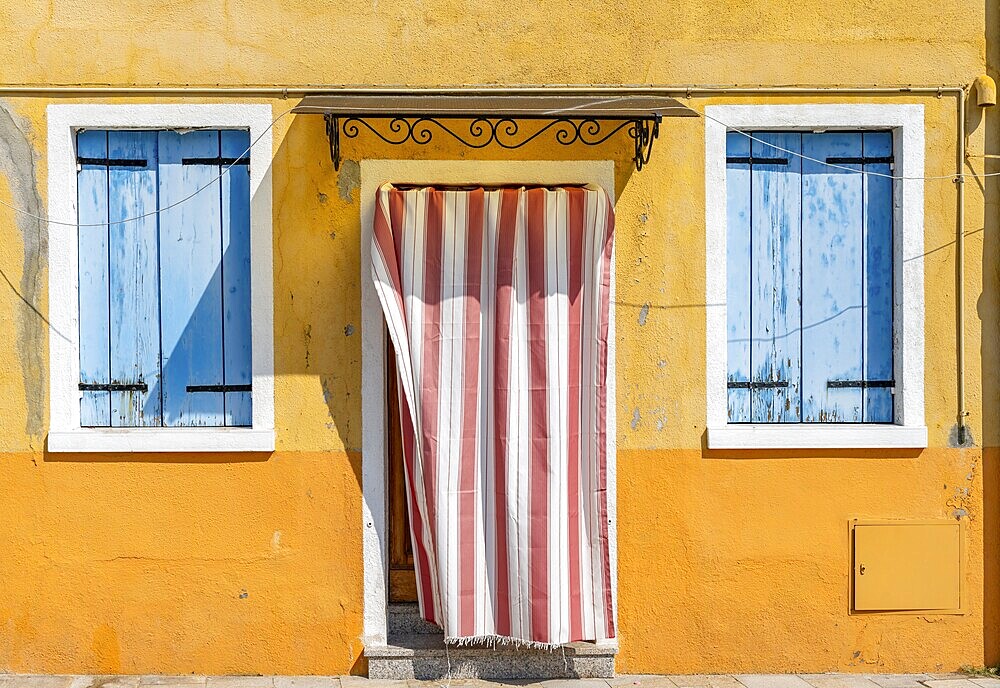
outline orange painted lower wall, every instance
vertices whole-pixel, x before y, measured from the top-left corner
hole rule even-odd
[[[359,454],[288,452],[253,459],[221,457],[62,457],[22,454],[0,456],[0,671],[76,673],[349,674],[361,658],[362,584]]]
[[[996,654],[998,612],[996,524],[998,487],[997,451],[938,449],[911,456],[705,456],[701,450],[621,450],[618,461],[620,672],[931,671],[978,665]],[[332,674],[363,672],[360,454],[280,452],[268,457],[64,457],[23,453],[0,456],[0,671],[93,673]],[[960,509],[967,520],[966,614],[960,616],[848,615],[850,556],[847,522],[852,518],[951,518]]]
[[[618,461],[620,672],[650,673],[863,671],[868,672],[954,670],[963,665],[983,665],[983,454],[980,450],[927,449],[915,457],[879,458],[872,453],[839,459],[827,454],[793,459],[792,455],[704,458],[701,450],[620,451]],[[951,518],[959,510],[966,511],[965,615],[849,615],[850,564],[849,518]]]

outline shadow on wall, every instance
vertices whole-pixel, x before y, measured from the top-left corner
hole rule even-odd
[[[427,145],[392,145],[379,140],[373,133],[363,131],[357,139],[342,139],[340,171],[334,171],[323,118],[315,115],[295,116],[275,157],[273,187],[281,192],[275,203],[275,374],[302,389],[302,395],[290,395],[279,404],[278,433],[287,437],[301,436],[311,443],[318,436],[331,446],[343,445],[352,456],[351,461],[360,486],[360,454],[362,442],[361,391],[361,281],[370,278],[370,266],[361,266],[360,159],[402,159],[451,160],[615,159],[616,177],[621,184],[628,180],[632,142],[624,132],[598,147],[560,146],[539,140],[512,152],[493,145],[479,150],[464,147],[437,130]],[[327,417],[318,420],[313,406],[316,394],[321,394]],[[454,122],[458,131],[467,124]]]
[[[977,307],[981,328],[982,410],[982,432],[984,587],[984,664],[991,667],[1000,664],[1000,465],[1000,343],[1000,235],[1000,177],[989,177],[984,180],[983,191],[985,197],[982,272],[983,292]],[[985,3],[986,57],[988,74],[995,80],[1000,79],[1000,0],[989,0]],[[1000,155],[1000,114],[994,106],[985,115],[985,137],[984,152],[988,155]],[[997,174],[1000,170],[1000,158],[985,158],[972,161],[973,171]],[[974,95],[971,110],[983,111],[975,107]],[[975,232],[977,226],[966,229]],[[983,117],[977,113],[971,117]]]
[[[182,332],[176,338],[176,344],[169,350],[164,350],[161,374],[151,386],[142,413],[144,417],[159,417],[162,413],[165,425],[172,426],[185,419],[193,417],[201,418],[202,422],[183,422],[188,426],[217,426],[222,424],[223,412],[223,392],[185,393],[185,387],[190,380],[197,384],[219,384],[216,370],[223,352],[205,355],[206,325],[218,319],[222,281],[221,265],[210,277]],[[145,463],[197,463],[208,464],[267,461],[271,454],[267,452],[232,452],[162,453],[152,452],[130,453],[52,453],[46,449],[44,457],[45,462],[79,462],[102,463],[124,462]],[[249,417],[249,392],[227,392],[225,402],[229,417]],[[229,248],[221,260],[227,265],[232,265],[231,257]],[[205,361],[213,361],[217,364],[207,369],[199,369]]]
[[[276,428],[280,446],[313,450],[347,450],[359,486],[361,479],[361,280],[369,274],[360,266],[360,159],[508,159],[615,160],[619,192],[631,174],[631,140],[623,133],[597,147],[557,146],[539,141],[510,152],[494,146],[479,150],[463,148],[440,131],[428,145],[392,146],[371,135],[342,141],[343,160],[339,171],[334,171],[322,116],[301,115],[293,117],[274,154],[270,172],[274,198],[273,208],[274,304],[274,365],[276,400]],[[268,460],[269,454],[46,454],[45,461],[106,461],[214,463]],[[211,296],[219,287],[219,274],[214,275],[190,320],[192,324],[179,338],[180,353],[166,356],[161,382],[169,387],[173,366],[188,367],[199,343],[197,324],[207,316],[203,311],[218,301]],[[159,394],[160,384],[150,394]]]
[[[206,353],[206,323],[217,322],[220,306],[219,296],[222,288],[222,266],[215,271],[205,285],[200,296],[174,346],[163,351],[161,374],[151,386],[141,414],[145,417],[163,417],[163,426],[221,426],[224,414],[227,419],[250,416],[249,392],[228,392],[224,402],[222,392],[185,392],[186,384],[219,384],[218,373],[222,351]],[[45,453],[45,461],[181,463],[217,463],[266,461],[271,454],[264,452],[145,453]],[[232,264],[231,248],[221,258],[227,266]]]

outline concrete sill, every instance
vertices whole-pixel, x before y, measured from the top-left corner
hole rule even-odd
[[[707,449],[757,449],[918,449],[927,447],[927,428],[923,426],[906,426],[886,424],[787,424],[734,424],[707,428]]]
[[[58,453],[118,452],[123,453],[152,452],[165,453],[210,452],[273,452],[275,447],[275,434],[273,430],[261,430],[246,428],[133,428],[111,429],[82,428],[68,431],[51,431],[48,435],[48,451]]]

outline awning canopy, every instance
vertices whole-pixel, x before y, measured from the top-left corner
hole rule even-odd
[[[457,94],[448,92],[365,94],[347,92],[305,96],[291,112],[298,114],[320,114],[325,116],[331,153],[335,168],[340,168],[340,137],[355,138],[365,128],[386,143],[426,145],[432,141],[434,133],[441,131],[465,145],[474,148],[484,148],[492,144],[508,149],[520,148],[548,131],[560,145],[599,145],[624,128],[634,143],[636,169],[648,162],[663,117],[692,117],[698,114],[673,98],[659,95],[586,93],[558,94],[534,93],[495,93],[481,91]],[[462,120],[470,121],[467,126],[455,124]],[[376,127],[374,122],[388,122]]]

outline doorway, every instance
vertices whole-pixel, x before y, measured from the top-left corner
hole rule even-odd
[[[387,360],[387,332],[384,315],[374,281],[370,277],[373,229],[377,208],[377,191],[383,183],[421,184],[430,179],[441,185],[468,185],[472,179],[479,185],[526,184],[600,184],[610,195],[615,193],[615,163],[610,160],[567,161],[563,160],[432,160],[366,159],[361,161],[361,232],[359,249],[361,258],[361,301],[362,457],[362,503],[361,522],[364,569],[364,633],[369,649],[386,646],[389,626],[390,572],[396,580],[406,575],[390,571],[390,533],[393,511],[386,500],[391,498],[389,483],[391,457],[399,453],[389,449],[389,428],[398,427],[398,415],[390,422],[389,414],[395,405],[387,403],[388,379],[394,378],[392,360]],[[616,453],[615,404],[608,404],[608,483],[612,582],[616,585],[617,561],[616,541],[615,466]],[[608,362],[608,399],[615,399],[615,358],[612,347]],[[615,342],[614,309],[610,310],[609,347]],[[407,520],[403,510],[396,518],[405,536]],[[402,506],[406,499],[393,500]],[[406,570],[393,564],[394,571]],[[613,280],[611,299],[615,303]],[[392,472],[402,477],[402,470]]]

